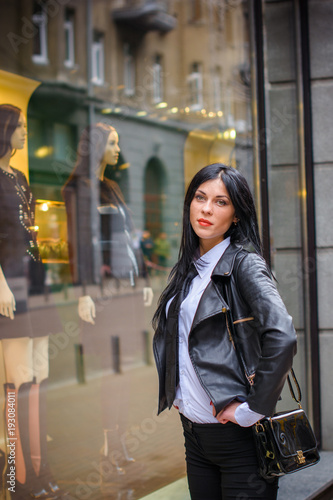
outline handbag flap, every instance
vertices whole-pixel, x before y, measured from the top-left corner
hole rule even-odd
[[[305,413],[302,409],[300,409],[287,412],[281,412],[266,420],[270,423],[271,429],[275,437],[276,444],[279,448],[280,453],[285,457],[297,456],[301,452],[304,454],[315,450],[317,445],[315,436]]]

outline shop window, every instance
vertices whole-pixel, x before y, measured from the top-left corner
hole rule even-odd
[[[104,85],[104,36],[99,33],[94,33],[94,40],[92,46],[92,80],[94,84],[99,85]]]
[[[48,64],[47,35],[47,18],[46,5],[40,2],[34,2],[34,12],[32,17],[32,21],[35,29],[35,34],[33,40],[33,53],[32,58],[33,62],[40,64]]]
[[[156,55],[155,60],[153,66],[153,99],[154,103],[158,103],[162,101],[163,101],[163,80],[162,63],[162,59],[160,55]]]
[[[75,61],[75,43],[74,20],[75,16],[74,11],[70,9],[66,9],[65,19],[64,24],[65,46],[65,56],[64,65],[69,68],[73,68]]]
[[[188,82],[189,102],[189,106],[191,110],[200,110],[203,105],[203,90],[202,75],[200,70],[200,66],[197,62],[192,65],[192,70],[187,80]]]
[[[125,95],[129,96],[133,96],[135,92],[135,61],[132,48],[130,44],[126,43],[124,46],[124,89]]]

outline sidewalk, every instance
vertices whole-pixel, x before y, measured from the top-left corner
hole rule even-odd
[[[321,452],[321,461],[315,466],[305,469],[294,474],[288,475],[281,478],[279,484],[279,489],[278,500],[311,500],[316,498],[316,494],[321,490],[323,486],[333,480],[333,452]],[[145,497],[140,500],[190,500],[186,478],[183,478]]]
[[[49,443],[49,460],[54,474],[60,486],[70,492],[69,500],[132,500],[141,498],[150,493],[163,487],[169,483],[185,476],[185,469],[182,432],[177,412],[173,410],[157,417],[156,405],[157,401],[157,380],[155,366],[145,366],[118,375],[112,374],[107,376],[102,384],[99,378],[82,385],[74,385],[52,388],[48,395],[48,432],[52,439]],[[110,429],[116,429],[110,447],[111,458],[104,457],[101,453],[104,441],[102,415],[104,405],[106,405],[110,420]],[[125,441],[128,453],[136,462],[126,462],[121,438]],[[116,463],[123,469],[124,474],[117,474]]]
[[[112,374],[106,376],[104,382],[97,378],[85,384],[64,385],[51,388],[48,393],[48,432],[50,439],[48,446],[49,462],[54,475],[61,487],[69,492],[68,500],[189,500],[185,471],[184,448],[182,432],[177,412],[173,410],[156,417],[157,380],[155,366],[143,366],[118,375]],[[320,464],[280,479],[279,500],[315,500],[313,494],[326,484],[333,480],[333,452],[322,452]],[[115,430],[110,446],[110,457],[104,457],[102,453],[104,439],[102,417],[105,406],[110,419],[110,429]],[[122,441],[126,443],[128,455],[136,461],[127,461]],[[122,468],[118,472],[116,465]]]
[[[50,390],[48,395],[49,419],[49,433],[53,440],[49,444],[49,457],[53,471],[61,486],[71,493],[67,500],[136,500],[189,500],[185,474],[184,449],[182,431],[177,412],[172,410],[156,417],[157,376],[154,366],[144,366],[119,375],[109,374],[103,384],[98,378],[85,384],[60,387]],[[319,464],[294,474],[283,477],[280,481],[279,500],[310,500],[311,495],[333,479],[333,452],[322,452]],[[110,418],[110,428],[118,426],[118,430],[111,444],[112,449],[111,458],[104,457],[101,453],[103,442],[102,410],[106,403]],[[135,463],[126,461],[121,437],[126,443],[128,454],[135,459]],[[124,474],[117,474],[116,463],[123,469]]]

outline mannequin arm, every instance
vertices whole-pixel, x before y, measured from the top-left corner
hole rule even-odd
[[[80,318],[84,321],[88,322],[92,324],[95,324],[94,319],[96,317],[96,313],[95,304],[91,297],[87,295],[79,297],[78,308],[78,313]]]
[[[16,309],[16,304],[14,296],[10,289],[8,285],[1,266],[0,267],[0,314],[4,316],[11,318],[9,319],[14,319],[14,312]]]
[[[144,306],[147,307],[151,306],[154,294],[153,295],[153,291],[151,287],[144,287],[143,290],[143,294]]]

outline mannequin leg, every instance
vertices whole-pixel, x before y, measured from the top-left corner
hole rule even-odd
[[[33,373],[36,383],[41,383],[43,380],[48,379],[49,373],[49,359],[48,354],[49,342],[49,338],[48,336],[33,338],[32,356],[33,366]]]
[[[15,433],[15,474],[16,478],[15,491],[12,496],[16,499],[25,499],[31,496],[34,498],[52,498],[52,495],[43,489],[37,478],[31,462],[31,457],[29,431],[29,417],[30,395],[33,377],[33,367],[32,358],[33,340],[28,337],[13,339],[2,339],[7,384],[5,384],[6,398],[6,417],[8,436],[9,442],[13,427],[8,425],[14,421]],[[10,403],[14,406],[15,411],[10,413],[11,408]],[[10,415],[12,420],[8,421]]]
[[[22,383],[32,382],[34,374],[33,369],[32,353],[33,347],[33,340],[28,337],[21,337],[23,338],[6,339],[2,339],[3,352],[6,376],[7,383],[12,383],[17,389]]]
[[[49,369],[48,354],[48,337],[34,338],[33,344],[34,378],[30,394],[29,417],[29,429],[31,448],[31,457],[34,470],[43,488],[47,491],[57,495],[57,498],[67,496],[66,492],[62,491],[56,483],[53,477],[48,463],[47,450],[47,394]]]
[[[40,473],[41,463],[41,446],[45,447],[43,442],[47,440],[46,427],[46,393],[43,399],[43,406],[42,410],[40,405],[41,387],[42,382],[43,392],[47,390],[47,382],[49,370],[48,351],[48,337],[41,337],[33,339],[32,354],[34,381],[32,385],[30,393],[29,416],[29,430],[30,438],[31,456],[33,467],[38,478]],[[43,422],[41,422],[41,413],[43,414],[42,417]]]
[[[135,462],[135,459],[129,455],[125,441],[126,427],[127,422],[124,410],[129,402],[129,391],[128,382],[126,374],[118,375],[117,384],[113,385],[109,375],[102,377],[102,394],[109,394],[110,398],[102,398],[102,408],[104,440],[104,445],[102,449],[102,453],[104,457],[109,457],[116,470],[119,475],[127,473],[124,468],[126,464]]]

